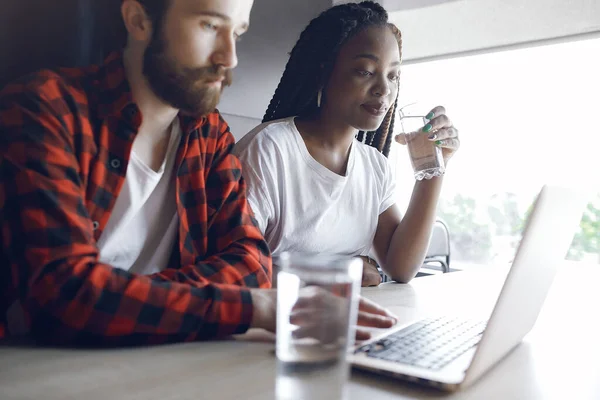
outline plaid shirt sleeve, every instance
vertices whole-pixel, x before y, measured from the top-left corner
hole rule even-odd
[[[242,255],[250,245],[242,240],[247,228],[230,229],[224,213],[236,210],[243,212],[236,217],[248,221],[247,205],[233,194],[244,186],[242,181],[228,184],[222,194],[221,218],[211,224],[211,236],[229,232],[228,238],[222,243],[216,238],[215,247],[224,253],[202,265],[227,270],[228,279],[210,281],[203,278],[191,267],[184,271],[165,271],[161,277],[140,276],[100,263],[98,250],[94,242],[92,222],[85,206],[85,187],[79,167],[76,150],[78,145],[69,131],[73,119],[68,105],[55,89],[56,99],[31,91],[6,92],[0,99],[0,208],[2,259],[8,263],[10,282],[2,282],[2,287],[14,292],[29,316],[31,332],[36,338],[53,343],[88,344],[150,344],[220,337],[247,331],[252,317],[252,300],[248,289],[230,283],[266,283],[257,260],[251,262],[256,278],[246,278],[224,265],[239,265],[247,260]],[[227,154],[226,145],[213,164],[218,175],[235,161]]]
[[[207,239],[208,258],[182,268],[165,270],[152,276],[156,279],[187,283],[193,285],[203,284],[207,279],[211,282],[226,283],[255,288],[270,288],[272,272],[270,252],[249,206],[246,195],[246,184],[242,176],[241,161],[233,155],[234,139],[227,125],[218,112],[209,115],[207,124],[203,127],[205,131],[202,136],[207,138],[207,165],[204,184],[208,211],[207,234],[199,236]],[[203,219],[198,214],[198,209],[191,207],[187,212],[190,220],[198,221]]]

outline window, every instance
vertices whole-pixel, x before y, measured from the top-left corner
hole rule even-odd
[[[569,259],[600,263],[600,124],[597,117],[600,107],[600,57],[600,38],[406,65],[402,71],[399,106],[415,102],[427,109],[443,104],[460,131],[462,147],[449,164],[437,215],[450,226],[453,265],[503,263],[512,260],[521,235],[524,218],[538,191],[545,182],[578,180],[581,184],[597,188],[598,194],[591,198],[568,255]],[[406,150],[395,145],[395,152],[390,156],[397,173],[399,204],[405,207],[408,203],[414,182]]]

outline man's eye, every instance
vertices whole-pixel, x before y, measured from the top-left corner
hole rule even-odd
[[[357,70],[357,73],[362,76],[369,76],[373,75],[373,73],[369,71],[363,70]]]
[[[217,28],[217,26],[208,22],[202,22],[201,25],[203,28],[211,30],[216,30]]]

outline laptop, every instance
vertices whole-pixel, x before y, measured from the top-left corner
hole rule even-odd
[[[526,224],[523,237],[492,312],[487,320],[470,320],[463,317],[443,316],[420,320],[394,329],[357,346],[349,357],[353,367],[448,391],[455,391],[471,384],[497,363],[521,342],[534,325],[555,275],[557,267],[562,263],[571,243],[588,199],[582,191],[563,187],[546,185],[540,191]]]

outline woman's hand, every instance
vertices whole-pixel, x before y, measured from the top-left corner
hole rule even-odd
[[[377,286],[381,283],[381,276],[377,267],[374,263],[372,263],[373,260],[366,256],[359,256],[363,262],[362,287]]]
[[[423,133],[428,134],[428,139],[433,142],[442,149],[442,152],[445,163],[447,163],[460,147],[460,140],[458,136],[458,130],[454,127],[452,122],[446,114],[445,107],[439,106],[431,110],[431,111],[426,117],[429,121],[422,129]],[[405,145],[406,141],[404,134],[398,134],[395,139],[399,143]]]

